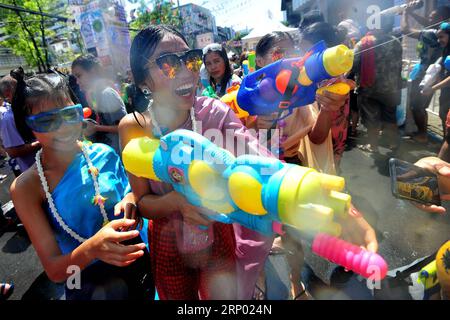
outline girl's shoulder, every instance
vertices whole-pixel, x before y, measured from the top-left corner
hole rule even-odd
[[[143,113],[135,112],[134,113],[130,113],[124,116],[121,120],[118,127],[120,137],[121,141],[127,141],[133,138],[145,136],[149,136],[152,131],[150,118],[147,112]]]
[[[33,200],[39,201],[43,200],[45,196],[36,167],[36,164],[34,164],[24,172],[17,177],[15,179],[11,185],[10,190],[11,195],[14,201],[21,200],[25,201],[36,202]]]

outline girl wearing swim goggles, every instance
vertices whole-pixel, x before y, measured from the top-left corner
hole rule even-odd
[[[118,218],[122,211],[132,211],[132,207],[126,208],[122,204],[128,203],[129,189],[128,180],[119,156],[110,147],[103,144],[80,143],[83,115],[81,105],[75,105],[71,99],[65,82],[60,76],[56,75],[39,75],[25,80],[19,78],[13,103],[14,107],[22,111],[21,116],[15,119],[20,128],[29,128],[43,146],[36,155],[36,163],[16,179],[11,186],[11,195],[15,209],[26,230],[50,280],[59,283],[64,282],[72,273],[68,273],[69,267],[76,266],[81,269],[81,286],[77,289],[66,287],[66,300],[121,299],[152,299],[154,292],[147,249],[139,236],[140,232],[136,230],[126,231],[135,224],[135,220]]]

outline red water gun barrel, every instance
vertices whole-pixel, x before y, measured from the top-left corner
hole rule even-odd
[[[386,276],[388,269],[387,263],[385,261],[380,255],[363,249],[357,246],[335,237],[320,232],[315,238],[312,245],[312,251],[319,256],[344,267],[366,278],[370,278],[377,281],[382,280]]]

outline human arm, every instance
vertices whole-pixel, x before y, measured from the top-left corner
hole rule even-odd
[[[436,157],[425,157],[416,162],[415,165],[428,170],[437,175],[440,195],[441,200],[450,200],[450,164],[443,160]],[[426,212],[433,213],[438,213],[442,214],[446,212],[446,210],[443,206],[431,205],[418,204],[414,203],[416,207]]]
[[[401,23],[401,29],[402,33],[407,35],[412,38],[419,39],[420,35],[420,30],[414,29],[410,27],[409,17],[410,13],[407,9],[403,14],[402,16]]]
[[[25,143],[21,136],[17,130],[13,117],[2,119],[2,124],[0,128],[0,134],[4,149],[10,157],[14,158],[19,157],[23,157],[34,153],[41,148],[41,144],[37,141],[30,143]]]
[[[450,76],[448,76],[448,77],[432,86],[427,88],[424,88],[422,92],[423,95],[430,95],[437,91],[445,87],[449,87],[450,85]]]
[[[449,162],[450,162],[450,149],[449,145],[447,141],[444,141],[444,142],[440,150],[438,157],[444,161]],[[447,130],[449,130],[448,128]]]
[[[28,155],[33,154],[41,148],[39,141],[36,141],[29,144],[25,144],[13,147],[4,148],[8,155],[13,158],[19,157],[23,157]]]
[[[415,13],[413,10],[407,9],[406,12],[406,14],[410,15],[413,18],[420,24],[425,27],[427,27],[430,22],[429,21],[426,17],[421,16]]]
[[[10,189],[15,209],[23,224],[49,278],[55,282],[62,282],[71,275],[67,271],[69,266],[77,266],[82,270],[97,259],[116,266],[127,266],[143,255],[144,243],[127,246],[121,244],[120,242],[134,238],[138,235],[138,231],[122,232],[116,231],[135,222],[131,220],[116,220],[109,223],[100,230],[92,237],[88,239],[68,254],[62,254],[55,238],[54,232],[42,207],[44,196],[43,192],[35,192],[42,189],[35,171],[29,170],[14,181]]]
[[[89,136],[96,132],[114,133],[118,133],[118,125],[121,119],[127,114],[125,106],[123,101],[119,94],[115,90],[111,88],[105,88],[102,92],[97,102],[97,111],[102,115],[104,123],[100,124],[97,124],[89,122],[86,123],[85,131],[85,135]]]
[[[309,137],[312,143],[317,144],[322,144],[327,138],[329,134],[329,131],[332,125],[332,116],[333,112],[336,112],[343,108],[345,104],[349,97],[348,95],[341,95],[333,93],[324,90],[323,94],[316,94],[316,100],[320,107],[320,110],[317,119],[310,132]],[[356,87],[355,82],[351,80],[345,79],[345,83],[347,83],[350,87],[352,91]]]
[[[155,195],[152,191],[150,185],[150,181],[144,178],[137,177],[128,172],[129,181],[132,191],[132,196],[127,195],[128,198],[135,203],[140,214],[144,217],[150,219],[156,219],[169,216],[177,212],[182,214],[186,222],[193,224],[207,225],[211,223],[200,214],[203,209],[190,205],[184,197],[175,190],[163,195]],[[119,123],[119,134],[122,151],[127,144],[132,139],[145,136],[150,136],[146,133],[152,131],[148,125],[150,121],[141,115],[139,119],[142,123],[147,124],[144,128],[140,127],[132,115],[128,115]]]
[[[337,222],[341,224],[342,230],[341,238],[352,243],[353,244],[358,245],[369,251],[374,252],[374,253],[378,251],[378,243],[375,231],[373,227],[364,218],[362,213],[357,210],[353,205],[351,205],[348,214],[348,216],[342,219],[337,219]]]

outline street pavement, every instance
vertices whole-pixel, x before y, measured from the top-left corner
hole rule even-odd
[[[346,189],[352,196],[353,202],[376,230],[379,243],[379,253],[386,259],[390,270],[402,267],[435,252],[444,241],[448,239],[450,232],[450,214],[440,215],[425,213],[417,209],[408,202],[394,198],[391,193],[388,163],[389,157],[396,157],[413,163],[422,157],[436,155],[441,145],[440,137],[430,134],[429,144],[420,144],[412,140],[401,140],[400,148],[394,153],[385,147],[388,142],[381,140],[380,154],[376,155],[364,152],[355,145],[365,142],[364,132],[360,132],[359,137],[350,141],[348,149],[344,154],[341,164],[342,175],[346,180]],[[13,296],[9,299],[60,299],[63,295],[62,287],[51,283],[46,276],[32,246],[23,231],[12,230],[0,235],[0,281],[13,281],[16,287]],[[315,299],[371,299],[370,294],[363,290],[351,289],[361,285],[352,277],[346,286],[330,288],[325,285],[325,270],[320,270],[320,266],[310,265],[316,275],[304,277]],[[4,205],[9,200],[8,189],[13,177],[6,167],[1,167],[0,173],[8,172],[8,178],[0,183],[0,199]]]

